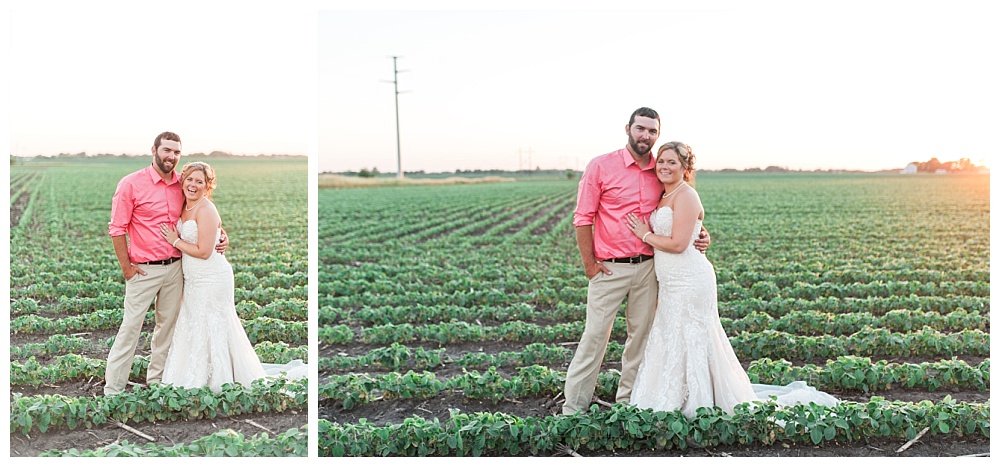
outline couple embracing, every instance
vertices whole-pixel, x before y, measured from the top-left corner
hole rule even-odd
[[[249,386],[253,380],[283,374],[289,379],[305,377],[305,365],[299,360],[283,365],[260,363],[235,310],[233,269],[224,254],[229,244],[218,210],[210,197],[216,185],[216,172],[205,162],[192,162],[184,165],[179,175],[175,170],[181,160],[181,139],[176,133],[164,132],[155,138],[152,149],[153,161],[150,166],[121,178],[114,195],[108,231],[126,284],[123,319],[108,357],[104,395],[115,395],[126,389],[141,329],[151,302],[155,308],[155,324],[152,335],[150,360],[146,378],[147,384],[160,383],[189,388],[209,387],[217,393],[225,383],[238,383]]]
[[[695,157],[689,145],[675,141],[664,144],[654,153],[653,148],[659,136],[660,118],[655,110],[643,107],[633,112],[627,125],[628,145],[623,149],[597,157],[589,163],[581,179],[573,222],[585,272],[589,280],[585,330],[566,374],[564,414],[573,414],[590,406],[614,320],[622,302],[626,301],[627,336],[622,357],[622,366],[616,401],[659,411],[681,410],[686,417],[693,417],[698,407],[719,407],[731,414],[735,405],[775,397],[780,405],[812,402],[835,406],[837,399],[797,381],[785,386],[751,384],[722,328],[718,312],[715,269],[704,254],[710,243],[710,236],[702,224],[705,212],[693,183]]]

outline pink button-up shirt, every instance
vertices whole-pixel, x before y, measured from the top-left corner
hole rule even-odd
[[[174,226],[179,219],[184,201],[179,175],[175,171],[170,182],[166,183],[151,165],[121,179],[113,197],[108,233],[113,237],[127,234],[129,241],[128,251],[130,259],[134,264],[167,259],[181,256],[179,251],[164,240],[159,230],[159,224],[164,223]]]
[[[578,198],[573,222],[574,226],[594,225],[594,251],[596,259],[601,260],[653,254],[653,248],[642,241],[628,228],[626,214],[631,212],[646,220],[655,209],[663,193],[662,185],[655,173],[655,158],[651,158],[649,166],[640,168],[626,147],[617,151],[597,157],[588,164],[579,184]]]

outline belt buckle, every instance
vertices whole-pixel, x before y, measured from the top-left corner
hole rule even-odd
[[[628,258],[630,259],[630,264],[637,264],[641,263],[641,256],[636,256]]]

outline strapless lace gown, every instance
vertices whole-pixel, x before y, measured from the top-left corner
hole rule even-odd
[[[838,400],[799,381],[786,386],[752,384],[737,358],[720,322],[717,303],[717,287],[714,267],[705,256],[692,246],[702,226],[698,220],[692,233],[678,231],[677,235],[691,235],[691,245],[681,253],[676,254],[655,250],[654,267],[659,284],[657,308],[642,362],[639,367],[630,402],[638,407],[664,411],[681,410],[686,417],[694,417],[697,408],[716,406],[731,414],[737,404],[776,396],[778,404],[789,405],[811,401],[826,405],[835,405]],[[673,212],[667,206],[654,212],[649,219],[655,234],[672,235]]]
[[[187,388],[208,387],[218,392],[223,384],[237,382],[247,386],[254,380],[268,376],[277,376],[283,373],[290,379],[306,377],[305,366],[300,359],[284,365],[267,365],[260,362],[236,312],[234,296],[234,275],[232,267],[225,256],[213,251],[209,259],[201,259],[182,254],[182,266],[184,278],[183,300],[161,382]],[[197,243],[198,226],[194,219],[178,223],[178,231],[182,241]],[[215,239],[217,244],[221,232],[217,229]]]

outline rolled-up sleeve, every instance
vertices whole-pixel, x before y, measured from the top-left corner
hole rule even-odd
[[[595,217],[599,206],[599,202],[601,194],[600,173],[600,166],[595,159],[590,162],[586,168],[582,176],[579,184],[577,205],[574,214],[573,224],[575,227],[593,225],[595,222]]]
[[[132,184],[123,179],[118,185],[112,200],[111,215],[108,231],[109,236],[114,237],[126,234],[128,225],[132,216],[132,211],[134,207],[132,190],[133,192]]]

